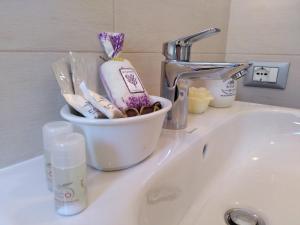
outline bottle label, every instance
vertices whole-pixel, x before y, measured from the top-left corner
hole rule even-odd
[[[64,207],[69,204],[75,204],[73,203],[79,204],[85,207],[86,203],[86,165],[84,164],[74,168],[67,169],[63,169],[52,167],[53,173],[53,179],[55,199],[55,204],[56,208]]]
[[[222,81],[224,82],[224,86],[221,90],[220,96],[224,97],[235,96],[236,94],[236,85],[234,80],[228,80],[226,81]]]
[[[51,158],[50,151],[48,150],[44,150],[45,167],[45,171],[48,184],[49,189],[52,189],[52,173]]]
[[[144,87],[143,87],[138,75],[136,71],[132,68],[122,68],[119,70],[128,89],[130,93],[143,93],[145,92]]]

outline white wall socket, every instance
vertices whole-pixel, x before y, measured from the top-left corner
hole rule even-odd
[[[276,83],[277,81],[278,74],[279,72],[279,68],[277,67],[271,67],[259,66],[255,66],[253,69],[253,80],[256,81],[263,82]]]
[[[286,85],[288,73],[289,65],[289,63],[273,62],[260,62],[254,61],[249,63],[253,64],[252,65],[248,70],[247,74],[244,79],[244,85],[247,86],[264,87],[269,88],[273,88],[284,89]]]

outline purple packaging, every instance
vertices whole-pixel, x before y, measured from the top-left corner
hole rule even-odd
[[[120,33],[113,33],[101,32],[98,37],[107,55],[111,59],[102,64],[99,69],[100,78],[107,93],[109,99],[120,109],[124,112],[129,108],[134,108],[139,109],[144,106],[150,106],[151,102],[148,94],[144,87],[138,74],[135,69],[129,61],[123,58],[117,57],[121,50],[123,46],[124,38],[124,34]]]
[[[102,32],[98,35],[98,37],[108,57],[109,58],[111,59],[117,56],[122,49],[125,35],[122,33],[121,33]]]

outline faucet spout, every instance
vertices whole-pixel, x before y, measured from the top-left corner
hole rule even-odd
[[[250,65],[247,63],[215,63],[193,62],[180,62],[172,60],[167,60],[162,63],[161,90],[161,95],[166,98],[172,101],[173,105],[172,108],[168,113],[164,123],[164,128],[169,129],[182,129],[186,128],[187,124],[188,108],[188,91],[190,84],[190,80],[199,79],[204,76],[209,76],[216,79],[221,79],[225,80],[232,79],[236,80],[245,75],[246,74],[246,70]]]
[[[172,108],[168,113],[164,123],[164,128],[171,129],[182,129],[187,126],[188,104],[188,91],[191,78],[192,79],[198,79],[203,76],[215,77],[217,79],[221,79],[226,80],[231,79],[236,80],[247,74],[245,73],[250,64],[246,63],[215,63],[193,62],[189,62],[190,58],[190,50],[193,43],[197,41],[217,33],[221,30],[217,28],[211,28],[201,32],[174,40],[163,44],[163,53],[167,59],[162,62],[161,85],[161,96],[171,100],[173,104]]]

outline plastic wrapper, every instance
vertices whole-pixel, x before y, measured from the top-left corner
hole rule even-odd
[[[91,119],[95,119],[102,118],[104,117],[102,113],[97,109],[88,101],[81,96],[77,95],[69,94],[63,94],[64,97],[67,103],[78,112],[84,116],[85,117]]]
[[[83,94],[79,86],[81,82],[87,78],[87,70],[86,63],[83,57],[80,57],[77,53],[69,52],[69,56],[71,67],[72,74],[72,78],[74,89],[75,94],[78,95],[83,96]]]
[[[116,57],[122,49],[125,35],[122,33],[121,33],[102,32],[98,35],[98,37],[99,39],[106,53],[106,54],[110,59]]]
[[[124,117],[123,113],[114,105],[108,100],[102,96],[88,89],[84,81],[80,85],[81,90],[85,98],[86,99],[97,109],[102,112],[105,116],[111,119],[114,118],[119,118]]]
[[[107,55],[111,59],[101,65],[99,71],[101,80],[105,89],[109,99],[120,109],[124,112],[129,108],[134,108],[139,109],[144,106],[150,106],[151,102],[148,94],[144,87],[138,74],[135,69],[132,65],[128,60],[117,57],[120,52],[121,51],[124,39],[124,34],[118,33],[111,33],[103,32],[99,34],[99,39],[101,43],[104,48]]]
[[[61,90],[62,94],[74,94],[74,90],[73,85],[72,78],[69,61],[67,57],[64,57],[60,59],[52,64],[52,70],[55,76]]]
[[[52,69],[56,79],[60,87],[62,95],[68,104],[70,106],[85,117],[93,119],[100,118],[104,117],[104,115],[85,99],[82,96],[74,94],[73,84],[71,76],[71,72],[69,62],[67,57],[65,57],[57,61],[52,64]]]

